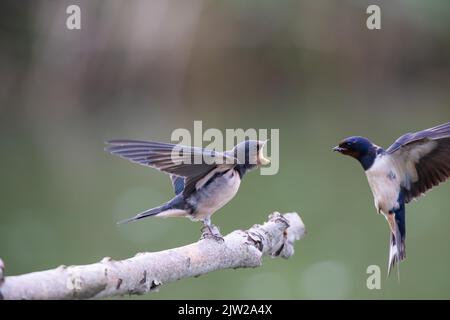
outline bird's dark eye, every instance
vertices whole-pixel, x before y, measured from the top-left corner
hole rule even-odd
[[[346,141],[345,146],[349,147],[353,145],[352,144],[351,142],[347,142]]]

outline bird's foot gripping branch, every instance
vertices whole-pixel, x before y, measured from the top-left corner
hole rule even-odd
[[[107,297],[130,294],[142,294],[157,290],[162,285],[184,278],[197,276],[221,269],[259,267],[262,263],[263,255],[288,258],[294,254],[294,242],[305,236],[305,227],[299,215],[295,213],[282,214],[275,212],[269,216],[269,220],[261,225],[255,225],[246,231],[238,230],[226,235],[223,242],[219,242],[212,239],[203,239],[195,243],[181,247],[158,252],[140,253],[129,259],[118,261],[108,258],[104,258],[98,263],[81,266],[61,266],[55,269],[16,276],[4,277],[0,272],[0,298],[5,299],[86,299]]]
[[[206,226],[208,225],[203,226],[201,230],[202,234],[200,240],[207,239],[213,239],[217,241],[222,242],[224,241],[224,239],[220,232],[219,228],[217,226],[210,224],[212,225]]]

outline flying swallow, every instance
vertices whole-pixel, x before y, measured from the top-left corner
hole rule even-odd
[[[154,216],[161,217],[187,217],[194,221],[202,221],[204,226],[202,229],[204,237],[221,238],[220,232],[211,222],[211,215],[230,201],[237,193],[242,179],[247,172],[260,166],[269,164],[270,160],[264,157],[263,150],[266,141],[247,140],[240,143],[231,150],[224,152],[218,152],[202,148],[177,145],[165,143],[129,140],[113,140],[107,142],[106,150],[112,154],[139,164],[157,169],[170,175],[175,194],[171,200],[157,207],[147,210],[119,223],[123,223]]]
[[[333,148],[333,150],[352,157],[358,160],[365,171],[374,199],[375,206],[378,212],[384,215],[389,225],[390,231],[390,245],[388,265],[388,276],[394,265],[406,258],[405,239],[406,234],[405,215],[405,204],[419,197],[427,191],[448,179],[450,175],[450,122],[438,126],[414,133],[408,133],[400,137],[386,150],[374,144],[369,140],[363,137],[355,136],[344,139],[339,145]]]

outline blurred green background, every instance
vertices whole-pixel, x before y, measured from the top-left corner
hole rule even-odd
[[[94,263],[107,255],[119,260],[143,251],[159,251],[193,242],[199,239],[201,225],[185,219],[149,219],[139,223],[117,226],[115,222],[168,200],[173,195],[167,175],[118,159],[103,152],[103,141],[114,138],[131,138],[169,142],[172,131],[177,128],[192,129],[194,120],[202,120],[204,128],[280,128],[280,172],[273,176],[261,176],[255,171],[246,177],[236,198],[212,218],[225,234],[264,221],[272,211],[299,211],[309,231],[305,239],[297,243],[295,256],[289,260],[266,258],[261,269],[221,271],[163,286],[160,292],[132,299],[200,298],[325,299],[450,298],[450,232],[450,184],[446,183],[407,207],[407,260],[401,264],[401,283],[394,277],[385,279],[389,234],[385,219],[376,213],[364,173],[357,162],[331,152],[330,148],[347,135],[365,135],[385,148],[404,132],[424,129],[450,120],[450,4],[447,0],[343,1],[298,1],[238,0],[218,1],[113,0],[65,1],[2,1],[0,7],[0,256],[5,262],[8,276],[65,265]],[[379,4],[382,11],[382,30],[370,31],[365,27],[368,4]],[[71,4],[81,5],[82,30],[66,30],[66,7]],[[380,265],[382,272],[382,290],[366,289],[367,265]]]

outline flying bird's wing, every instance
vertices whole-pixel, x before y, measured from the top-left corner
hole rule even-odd
[[[172,180],[176,194],[182,193],[186,196],[194,191],[196,183],[210,172],[217,167],[217,163],[224,163],[231,167],[237,160],[226,154],[201,148],[184,146],[165,143],[130,140],[113,140],[106,142],[109,145],[104,149],[112,154],[139,164],[152,167],[172,175]],[[175,178],[177,177],[184,177],[183,181]],[[203,161],[208,158],[208,162]]]
[[[414,133],[409,133],[402,136],[393,143],[386,151],[394,160],[400,172],[404,173],[401,178],[402,184],[406,191],[405,200],[407,203],[423,194],[428,190],[442,182],[446,181],[450,175],[450,122],[438,126]]]

